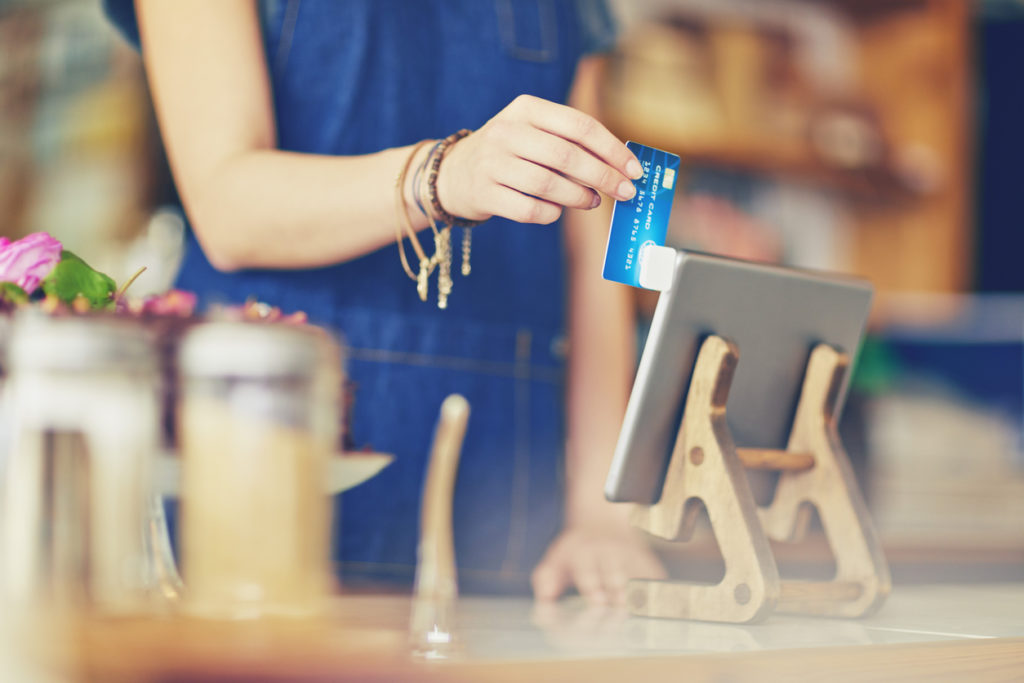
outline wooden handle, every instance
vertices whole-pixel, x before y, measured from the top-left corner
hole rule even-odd
[[[449,658],[457,647],[452,639],[454,605],[457,594],[457,576],[454,549],[452,521],[453,493],[463,441],[469,416],[469,404],[461,395],[450,395],[443,402],[433,441],[422,498],[420,535],[415,590],[410,623],[410,633],[414,656],[430,659]]]
[[[748,448],[737,448],[737,455],[746,469],[796,471],[808,469],[814,466],[815,460],[811,453],[792,452],[781,450]]]
[[[434,437],[422,498],[420,535],[416,585],[416,597],[447,599],[457,595],[457,586],[452,525],[452,500],[460,455],[469,415],[469,403],[460,395],[454,394],[447,397],[442,405]]]
[[[861,597],[864,592],[864,587],[860,583],[849,581],[794,581],[783,581],[780,587],[779,606],[784,609],[816,602],[854,601]]]

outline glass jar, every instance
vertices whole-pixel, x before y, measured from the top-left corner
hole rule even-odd
[[[7,374],[7,349],[12,323],[12,315],[0,312],[0,482],[2,482],[9,450],[10,411],[5,407],[6,395],[4,390]]]
[[[312,327],[240,322],[211,322],[194,327],[185,336],[179,353],[180,391],[178,438],[182,456],[182,570],[186,587],[186,609],[196,615],[217,618],[310,615],[321,609],[330,585],[330,502],[324,490],[328,464],[338,441],[338,419],[342,376],[339,346],[323,331]]]
[[[0,513],[0,586],[9,605],[83,608],[104,613],[135,613],[152,608],[152,569],[146,535],[152,495],[150,467],[158,442],[158,378],[150,337],[135,323],[104,317],[80,316],[54,318],[30,311],[15,318],[8,342],[4,396],[6,455]]]

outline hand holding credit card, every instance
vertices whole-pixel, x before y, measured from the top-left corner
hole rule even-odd
[[[608,280],[650,289],[665,289],[670,285],[671,267],[675,254],[674,250],[665,248],[666,236],[680,160],[677,155],[630,141],[626,145],[640,161],[644,171],[643,176],[634,182],[637,191],[633,198],[627,201],[617,200],[614,206],[603,268],[603,277]]]

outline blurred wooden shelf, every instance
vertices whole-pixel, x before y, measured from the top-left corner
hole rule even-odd
[[[821,5],[835,7],[855,19],[860,20],[870,20],[879,16],[888,15],[895,11],[910,9],[917,9],[925,4],[925,0],[803,0],[809,4]]]
[[[860,168],[846,168],[826,163],[806,145],[793,144],[789,141],[762,136],[723,136],[719,139],[689,139],[686,135],[671,129],[666,121],[643,121],[617,117],[613,114],[606,117],[610,128],[622,139],[631,139],[680,155],[684,167],[688,164],[696,164],[788,179],[839,192],[851,200],[890,203],[911,201],[920,196],[894,169],[883,165]]]
[[[878,291],[958,292],[970,287],[972,266],[972,141],[971,14],[974,3],[945,0],[816,0],[817,4],[835,9],[854,45],[849,57],[853,78],[840,95],[816,87],[798,76],[784,39],[775,28],[680,10],[677,18],[639,27],[626,37],[608,65],[603,100],[605,121],[620,136],[677,153],[686,163],[737,170],[827,190],[837,200],[852,231],[844,252],[835,254],[844,270],[872,281]],[[685,174],[679,188],[685,192]]]

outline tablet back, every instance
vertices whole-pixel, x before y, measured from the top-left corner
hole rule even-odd
[[[845,277],[741,261],[692,252],[678,252],[672,287],[660,295],[604,490],[608,500],[650,503],[657,499],[678,427],[695,357],[702,340],[713,333],[734,342],[739,347],[739,359],[727,405],[728,422],[737,447],[785,448],[810,350],[819,343],[826,343],[854,357],[861,342],[873,292],[869,283]],[[842,409],[848,385],[848,376],[837,401],[837,412]]]

